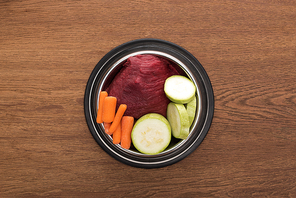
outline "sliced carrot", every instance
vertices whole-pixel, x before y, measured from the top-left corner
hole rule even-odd
[[[131,133],[134,123],[134,118],[131,116],[123,116],[122,119],[121,123],[122,127],[121,143],[121,147],[127,149],[129,149],[131,145]]]
[[[101,91],[99,95],[99,105],[97,115],[97,123],[103,123],[102,118],[102,109],[104,100],[108,95],[109,94],[105,91]]]
[[[110,135],[111,135],[109,131],[109,129],[111,125],[111,123],[104,123],[106,122],[103,123],[105,130],[105,132]]]
[[[121,123],[120,121],[116,129],[113,134],[113,143],[115,144],[119,144],[121,140],[122,129],[121,128]]]
[[[120,105],[116,113],[113,121],[109,130],[111,134],[112,133],[117,129],[117,128],[123,116],[125,111],[126,111],[127,107],[127,105],[125,104],[120,104]]]
[[[109,123],[113,122],[115,115],[116,108],[117,98],[112,96],[107,96],[104,100],[103,104],[102,113],[102,121],[108,123]]]

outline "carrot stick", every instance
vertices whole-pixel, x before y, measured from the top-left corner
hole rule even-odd
[[[134,123],[134,118],[131,116],[123,116],[122,119],[122,130],[121,143],[121,147],[127,149],[129,149],[131,145],[131,133]]]
[[[127,105],[125,104],[120,104],[120,105],[116,113],[113,121],[109,130],[111,134],[112,133],[117,129],[117,128],[123,116],[125,111],[126,111],[127,107]]]
[[[102,118],[102,109],[104,100],[108,95],[109,94],[105,91],[101,91],[99,95],[99,105],[97,115],[97,123],[103,123]]]
[[[102,118],[103,122],[110,123],[114,120],[115,113],[116,109],[117,98],[112,96],[107,96],[104,100],[103,104],[102,113]]]
[[[121,127],[121,123],[120,121],[116,129],[113,134],[113,143],[115,144],[119,144],[121,140],[121,134],[122,132]]]
[[[111,135],[109,131],[109,129],[111,125],[111,123],[104,123],[106,122],[103,123],[105,130],[105,132],[110,135]]]

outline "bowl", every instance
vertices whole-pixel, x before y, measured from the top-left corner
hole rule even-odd
[[[123,44],[113,49],[104,56],[97,64],[90,75],[89,79],[86,86],[84,100],[84,109],[86,122],[93,137],[100,147],[111,156],[122,163],[135,167],[142,168],[158,168],[171,165],[183,159],[193,152],[201,143],[205,137],[210,127],[212,121],[214,110],[214,95],[210,80],[205,70],[198,60],[189,52],[180,46],[165,40],[155,39],[138,39]],[[96,117],[98,106],[98,98],[99,92],[105,90],[122,67],[122,65],[128,58],[140,54],[151,54],[162,57],[170,61],[176,68],[181,73],[191,79],[197,89],[196,97],[198,99],[196,115],[190,129],[190,133],[185,140],[172,138],[170,145],[161,153],[154,155],[148,155],[138,152],[133,146],[127,150],[112,142],[112,137],[104,132],[104,125],[96,123]]]

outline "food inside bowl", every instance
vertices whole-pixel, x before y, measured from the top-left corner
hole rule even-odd
[[[167,148],[172,138],[179,139],[185,139],[189,136],[190,127],[194,119],[197,105],[196,88],[194,84],[188,77],[177,70],[174,63],[162,57],[150,54],[143,54],[130,57],[122,64],[122,67],[105,91],[101,91],[99,95],[99,103],[97,118],[97,123],[103,123],[105,132],[113,138],[113,143],[121,145],[122,148],[129,149],[133,147],[142,153],[150,155],[158,154]]]

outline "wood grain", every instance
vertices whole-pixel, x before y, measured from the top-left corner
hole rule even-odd
[[[296,53],[296,3],[292,1],[230,0],[212,1],[156,1],[138,0],[131,2],[115,1],[49,1],[23,0],[7,1],[1,0],[0,5],[0,184],[0,197],[296,197],[296,75],[295,71]],[[113,48],[125,42],[139,38],[158,38],[173,42],[187,49],[202,63],[212,82],[215,98],[215,112],[211,129],[200,147],[185,159],[171,166],[149,170],[130,167],[115,160],[102,150],[91,136],[85,121],[83,107],[84,90],[91,71],[102,57]]]

